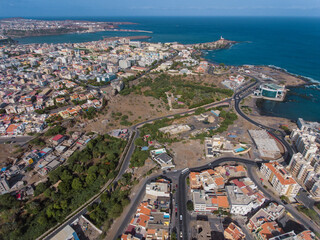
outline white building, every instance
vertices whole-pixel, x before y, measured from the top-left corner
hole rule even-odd
[[[227,192],[228,198],[230,205],[230,213],[232,214],[241,215],[245,215],[249,213],[254,207],[254,204],[251,198],[247,195],[242,192],[238,186],[226,186],[226,190]]]
[[[127,60],[120,60],[119,63],[119,67],[123,69],[127,69],[127,68],[131,67],[131,61]]]
[[[311,130],[311,131],[304,130],[298,129],[294,129],[291,134],[290,137],[293,143],[299,152],[307,159],[313,154],[315,154],[318,150],[318,148],[315,142],[317,137],[317,134]],[[306,127],[303,127],[303,129],[306,129]]]
[[[194,191],[193,193],[193,197],[194,211],[199,212],[203,212],[207,211],[206,202],[206,196],[204,191]]]
[[[151,183],[146,185],[146,194],[158,197],[170,197],[170,185],[168,183],[162,182],[153,182]]]
[[[277,162],[272,162],[274,163],[263,163],[260,169],[261,172],[271,184],[279,195],[283,195],[289,197],[295,197],[300,189],[301,187],[285,169],[284,167]]]
[[[0,182],[0,194],[3,194],[7,192],[10,188],[8,183],[6,179],[4,178],[6,177],[1,177]]]
[[[202,185],[204,190],[207,191],[213,190],[217,188],[217,186],[212,176],[206,171],[199,173],[199,175],[200,179],[203,184]]]

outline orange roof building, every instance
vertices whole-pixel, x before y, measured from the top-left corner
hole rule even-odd
[[[225,208],[223,209],[229,208],[229,204],[227,196],[217,196],[217,201],[219,209],[220,208]]]
[[[245,239],[246,235],[242,232],[241,228],[236,225],[232,222],[231,222],[227,228],[226,228],[224,232],[224,236],[226,239],[233,240],[240,240]]]
[[[197,189],[201,188],[202,184],[200,180],[200,176],[198,175],[201,175],[197,172],[190,172],[189,176],[190,180],[190,188],[193,189]]]
[[[15,124],[10,124],[6,130],[6,133],[9,135],[13,135],[17,133],[17,129],[19,125]]]
[[[259,239],[263,240],[267,240],[278,235],[280,235],[284,233],[284,231],[278,225],[275,221],[271,221],[273,222],[267,222],[263,223],[259,229],[257,230],[256,234],[258,238]]]
[[[260,169],[261,172],[271,184],[275,189],[275,191],[282,195],[289,197],[295,197],[300,189],[301,188],[300,186],[286,170],[284,167],[277,162],[274,162],[270,163],[263,163]]]
[[[311,231],[309,230],[305,230],[307,231],[304,231],[298,234],[297,236],[297,240],[313,240],[318,239],[315,234]]]
[[[246,171],[242,165],[238,165],[237,167],[236,165],[236,171],[239,172],[246,172]]]

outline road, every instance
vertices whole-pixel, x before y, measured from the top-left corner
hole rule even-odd
[[[255,121],[250,118],[245,114],[241,111],[240,106],[239,107],[241,100],[251,94],[250,89],[256,85],[261,81],[255,77],[251,76],[253,78],[257,81],[251,84],[247,87],[243,89],[242,89],[235,94],[234,95],[233,100],[234,98],[234,106],[237,113],[243,118],[254,125],[262,129],[264,129],[271,135],[277,139],[282,145],[285,149],[284,159],[286,163],[289,163],[292,155],[293,155],[293,151],[291,147],[285,139],[284,140],[285,134],[277,129],[272,128],[268,126],[262,125],[262,124]],[[277,135],[276,132],[280,132],[280,135]]]
[[[117,232],[113,238],[113,240],[115,240],[124,233],[125,230],[132,218],[136,212],[137,208],[144,197],[146,185],[152,181],[156,180],[160,176],[164,177],[172,182],[172,179],[177,178],[178,180],[181,171],[177,171],[175,172],[168,172],[164,174],[160,174],[152,177],[152,178],[147,177],[144,181],[140,189],[135,195],[133,199],[132,200],[131,198],[130,209],[124,218],[125,219],[118,228]]]
[[[284,154],[284,159],[287,163],[290,161],[293,151],[290,145],[285,141],[283,132],[279,131],[278,130],[261,124],[251,119],[241,111],[239,106],[241,101],[250,94],[251,88],[258,84],[261,81],[255,77],[253,77],[256,81],[244,87],[234,94],[233,98],[234,102],[234,107],[238,114],[246,120],[260,128],[265,130],[283,145],[285,153]],[[258,176],[254,175],[254,169],[257,165],[257,163],[247,159],[233,158],[226,158],[228,159],[221,158],[213,162],[201,167],[190,169],[190,171],[201,171],[205,169],[210,168],[217,166],[222,163],[228,161],[234,161],[239,162],[246,165],[248,170],[248,175],[259,188],[269,199],[277,202],[282,205],[280,199],[270,195],[270,193],[264,188],[259,180]],[[179,239],[188,239],[188,233],[187,229],[189,229],[187,220],[188,216],[186,206],[186,198],[185,194],[186,192],[185,188],[186,178],[188,172],[180,175],[179,188],[179,214],[182,215],[182,221],[179,222],[179,232],[182,232],[182,238],[179,237]],[[320,228],[303,215],[296,210],[292,205],[288,204],[285,207],[287,211],[291,213],[294,218],[299,221],[302,225],[307,226],[311,230],[320,232]],[[274,133],[276,132],[280,132],[279,136]]]
[[[213,168],[225,163],[229,162],[233,162],[240,163],[246,166],[248,174],[248,176],[264,194],[267,198],[278,203],[279,204],[283,205],[280,198],[273,195],[267,190],[263,186],[259,178],[256,174],[256,167],[260,164],[267,161],[263,161],[255,162],[251,160],[242,158],[232,157],[225,158],[220,158],[213,161],[205,165],[199,167],[193,168],[183,174],[180,174],[179,182],[178,197],[178,203],[179,215],[182,215],[182,221],[179,222],[179,231],[182,231],[182,238],[179,237],[179,239],[189,239],[188,233],[189,225],[188,221],[189,215],[186,208],[186,199],[187,201],[186,192],[186,178],[188,175],[189,171],[201,172],[202,171],[209,168]],[[313,222],[303,215],[293,206],[289,204],[284,205],[284,206],[289,213],[301,224],[307,228],[315,232],[320,232],[320,228]]]
[[[242,99],[250,94],[250,89],[260,82],[257,78],[255,82],[244,86],[231,98],[225,99],[219,102],[208,104],[202,107],[206,108],[206,109],[229,103],[234,99],[235,109],[239,115],[256,126],[266,130],[282,143],[285,148],[285,159],[287,160],[291,158],[292,150],[289,144],[284,139],[283,133],[280,137],[275,135],[276,129],[261,125],[261,124],[254,121],[241,112],[239,105]],[[179,220],[179,229],[177,232],[178,238],[181,230],[184,239],[188,239],[188,231],[186,203],[186,186],[185,181],[188,171],[181,174],[181,170],[171,174],[179,177],[179,186],[177,190],[178,216],[182,215],[182,220]],[[130,130],[135,133],[135,134],[132,140],[129,144],[128,150],[119,171],[117,176],[112,183],[114,183],[118,181],[129,167],[131,157],[135,149],[134,141],[139,135],[139,128],[145,124],[166,118],[171,118],[177,115],[193,114],[197,108],[186,111],[148,120],[147,120],[130,127]],[[150,180],[145,180],[145,182],[137,195],[132,199],[133,203],[132,207],[127,214],[126,220],[120,226],[118,231],[119,235],[122,233],[136,210],[144,192],[145,186]],[[240,162],[248,166],[253,165],[255,166],[257,163],[247,159],[237,158],[220,158],[204,166],[192,169],[192,171],[201,171],[201,169],[217,166],[223,162],[232,161]],[[74,220],[87,212],[87,207],[76,213],[73,217],[65,222],[43,239],[49,239],[55,235],[60,230],[68,224],[72,223]],[[288,211],[293,212],[292,215],[298,217],[296,218],[307,226],[309,225],[306,220],[300,217],[288,206]],[[94,202],[99,201],[97,198]],[[251,180],[255,182],[255,178]],[[262,186],[262,190],[264,190]]]
[[[19,136],[13,137],[7,136],[9,137],[0,137],[0,144],[3,144],[9,141],[14,142],[16,144],[22,144],[32,139],[34,137],[32,136]]]
[[[116,177],[110,184],[116,183],[122,176],[128,168],[129,166],[131,157],[135,149],[134,141],[138,136],[139,138],[139,127],[141,127],[145,124],[155,122],[153,121],[160,120],[166,118],[171,118],[178,115],[184,115],[194,113],[196,109],[201,108],[199,107],[197,108],[191,109],[186,111],[174,114],[169,115],[148,120],[142,122],[137,124],[130,127],[130,130],[135,133],[134,137],[133,137],[132,141],[130,141],[128,148],[128,150],[121,165],[120,169]],[[67,225],[71,224],[74,220],[87,212],[87,206],[88,206],[94,202],[100,202],[99,198],[98,198],[93,201],[89,203],[87,202],[80,207],[78,208],[82,209],[77,212],[72,213],[73,215],[74,216],[68,219],[64,222],[56,227],[56,228],[48,230],[49,231],[38,238],[40,239],[50,239],[62,229]],[[207,109],[213,107],[226,104],[231,102],[231,98],[228,98],[221,101],[201,106]]]

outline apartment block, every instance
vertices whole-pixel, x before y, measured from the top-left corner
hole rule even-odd
[[[271,184],[275,190],[279,195],[283,195],[289,197],[295,197],[300,189],[301,187],[285,169],[284,167],[277,162],[272,162],[274,163],[263,163],[260,169],[261,172]]]

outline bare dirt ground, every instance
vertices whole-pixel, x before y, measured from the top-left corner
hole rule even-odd
[[[187,76],[185,79],[190,81],[202,83],[205,85],[210,84],[210,85],[213,84],[217,86],[218,87],[225,88],[225,86],[221,84],[221,82],[228,78],[232,74],[225,73],[223,74],[218,74],[220,75],[214,74],[216,75],[207,74],[197,75]]]
[[[157,166],[157,164],[149,158],[145,161],[145,165],[141,167],[137,168],[134,169],[133,174],[134,172],[133,177],[138,179],[142,179],[147,172]]]
[[[246,112],[248,113],[247,115],[255,121],[256,121],[264,125],[274,128],[279,128],[280,125],[286,125],[289,129],[293,129],[297,127],[296,123],[295,123],[288,119],[284,118],[268,116],[264,116],[260,115],[259,110],[256,105],[256,99],[254,98],[248,97],[250,98],[246,98],[244,102],[240,105],[243,105],[248,106],[251,110],[251,112]]]
[[[175,165],[177,169],[180,169],[188,167],[193,167],[201,165],[205,163],[204,146],[204,144],[199,140],[186,140],[188,141],[183,141],[170,144],[168,147],[168,149],[173,156],[173,160]]]
[[[13,162],[14,156],[14,151],[16,150],[13,144],[0,144],[0,168],[1,168],[8,165]]]
[[[118,119],[112,116],[112,113],[120,113],[128,116],[127,121],[133,124],[146,120],[170,114],[174,114],[183,111],[183,109],[174,109],[170,111],[167,109],[168,105],[161,100],[156,99],[152,97],[147,97],[143,95],[139,95],[132,93],[126,96],[119,95],[112,96],[110,86],[101,89],[105,96],[108,102],[105,110],[101,110],[105,112],[87,124],[86,129],[88,131],[95,131],[101,133],[108,131],[115,128],[128,127],[120,124],[121,120],[121,115]],[[209,86],[216,85],[214,86],[225,88],[221,83],[224,80],[229,77],[230,74],[213,75],[207,74],[202,74],[200,75],[190,75],[182,78],[186,81],[190,81]],[[130,85],[135,85],[139,83],[140,79],[130,82]],[[149,74],[147,77],[155,78],[159,74]]]
[[[287,86],[296,86],[301,85],[306,83],[307,82],[295,76],[280,70],[279,70],[264,66],[265,67],[261,67],[262,72],[267,75],[271,76],[271,77],[279,82],[279,83],[284,84]]]
[[[133,124],[146,120],[175,113],[182,110],[178,110],[168,111],[166,108],[166,104],[159,100],[151,97],[147,97],[142,95],[137,95],[133,93],[126,96],[118,95],[111,98],[106,107],[103,114],[100,115],[88,124],[87,123],[86,130],[89,131],[106,132],[112,129],[128,127],[120,124],[122,120],[121,119],[124,115],[128,116],[127,121]],[[113,114],[121,113],[121,116],[116,117],[111,115]]]

